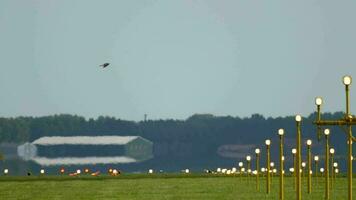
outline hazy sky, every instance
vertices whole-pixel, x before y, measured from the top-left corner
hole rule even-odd
[[[260,113],[266,116],[282,116],[300,113],[305,115],[314,111],[314,96],[320,95],[325,97],[325,110],[330,111],[344,110],[344,89],[340,78],[345,74],[354,75],[356,84],[356,1],[314,0],[287,1],[283,0],[270,1],[178,0],[137,1],[101,0],[0,0],[0,117],[26,115],[38,116],[62,113],[76,114],[91,117],[106,115],[133,120],[141,120],[146,112],[149,119],[168,118],[184,119],[195,113],[211,113],[216,115],[249,116],[254,113]],[[350,110],[356,112],[356,85],[351,90],[352,106]],[[105,62],[112,63],[107,69],[101,69],[97,66]]]

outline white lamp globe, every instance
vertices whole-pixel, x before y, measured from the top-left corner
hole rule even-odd
[[[343,84],[347,86],[351,84],[352,82],[352,77],[347,75],[343,77]]]
[[[249,161],[251,160],[251,156],[246,156],[246,160]]]
[[[256,150],[255,148],[255,152],[256,154],[260,154],[260,149],[258,147]]]
[[[314,156],[314,160],[317,161],[319,160],[319,157],[318,156]]]
[[[283,136],[284,134],[284,129],[279,129],[278,131],[278,135]]]
[[[297,151],[294,147],[292,150],[292,154],[296,154],[297,152]]]
[[[239,162],[238,166],[239,164],[239,167],[243,167],[243,162]]]
[[[318,106],[322,105],[323,101],[321,97],[316,97],[315,100],[315,104]]]
[[[295,120],[298,122],[300,122],[302,119],[301,115],[296,115]]]
[[[330,148],[330,154],[334,154],[335,152],[334,148]]]
[[[312,140],[308,139],[307,141],[307,145],[310,146],[312,144]]]
[[[325,129],[324,132],[324,133],[327,137],[330,133],[330,130],[329,129]]]
[[[271,140],[267,139],[266,141],[265,139],[265,143],[268,147],[271,143]]]

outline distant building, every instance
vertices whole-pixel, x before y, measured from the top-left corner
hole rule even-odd
[[[32,142],[21,145],[17,148],[19,156],[26,160],[32,160],[41,165],[60,165],[83,164],[97,164],[120,163],[126,163],[139,162],[153,158],[153,142],[139,136],[69,136],[65,137],[61,136],[53,136],[51,137],[42,137]]]

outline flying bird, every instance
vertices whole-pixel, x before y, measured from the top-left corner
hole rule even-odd
[[[99,66],[103,67],[101,68],[105,68],[111,63],[105,63]]]

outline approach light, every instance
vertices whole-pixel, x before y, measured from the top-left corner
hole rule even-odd
[[[283,136],[284,134],[284,129],[279,129],[278,131],[278,135]]]
[[[324,132],[324,133],[327,137],[330,133],[330,130],[329,129],[325,129]]]
[[[320,97],[316,97],[315,100],[315,104],[318,106],[322,105],[323,101],[324,100]]]
[[[258,147],[256,150],[255,148],[255,152],[256,154],[260,154],[260,149]]]
[[[307,145],[310,146],[312,144],[312,140],[308,139],[307,141]]]
[[[352,77],[347,75],[343,77],[343,84],[346,86],[350,85],[352,82]]]
[[[319,160],[319,156],[314,156],[314,160],[317,161]]]
[[[292,150],[292,154],[296,154],[297,152],[297,151],[294,147]]]
[[[267,139],[266,141],[265,139],[265,143],[268,147],[271,143],[271,140]]]
[[[303,168],[306,167],[306,163],[304,162],[301,163],[301,164]]]
[[[246,160],[249,161],[251,160],[251,156],[247,155],[249,156],[246,156]]]
[[[295,119],[297,122],[301,122],[302,118],[301,115],[296,115]]]
[[[335,152],[334,148],[330,148],[330,154],[334,154]]]

